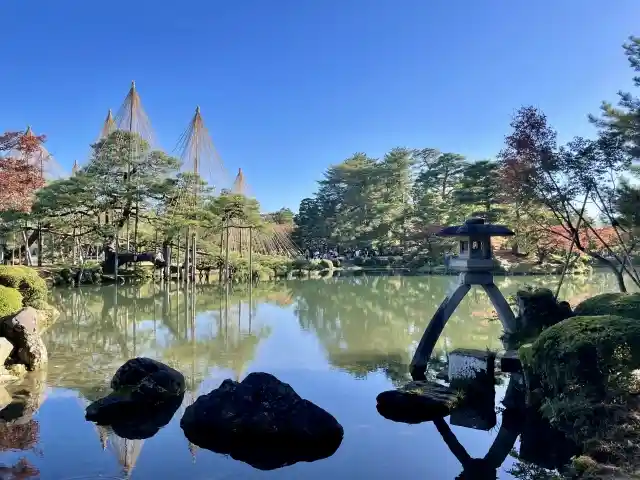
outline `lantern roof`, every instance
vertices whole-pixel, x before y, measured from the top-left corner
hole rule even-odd
[[[445,227],[437,234],[438,236],[459,237],[465,237],[481,235],[486,236],[513,236],[514,232],[504,225],[486,224],[484,218],[469,218],[464,224],[460,225]]]

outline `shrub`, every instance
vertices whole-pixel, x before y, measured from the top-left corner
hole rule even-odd
[[[293,262],[287,257],[276,256],[258,255],[254,255],[254,263],[256,263],[271,271],[274,277],[280,277],[285,276],[292,270],[293,266]]]
[[[610,442],[614,439],[619,426],[624,426],[629,410],[627,403],[638,386],[633,371],[640,367],[640,323],[635,319],[608,315],[571,317],[543,331],[531,346],[521,347],[520,356],[528,372],[539,382],[543,416],[556,428],[588,450],[600,441]]]
[[[353,260],[353,264],[356,266],[363,266],[365,263],[365,259],[362,257],[355,257]]]
[[[377,265],[381,267],[389,267],[391,263],[389,259],[385,257],[377,257],[374,259],[376,264]]]
[[[368,257],[364,259],[363,266],[366,267],[373,267],[377,266],[376,258]]]
[[[304,258],[296,258],[292,263],[292,268],[295,270],[306,270],[310,269],[310,261]]]
[[[565,394],[580,389],[590,389],[595,394],[602,397],[629,389],[634,379],[632,371],[640,367],[640,322],[634,319],[610,315],[601,316],[579,316],[570,318],[544,330],[532,345],[528,357],[529,366],[535,374],[539,376],[545,391],[554,396]]]
[[[0,285],[17,289],[22,294],[24,306],[29,306],[40,309],[45,307],[48,293],[46,283],[39,275],[37,271],[31,268],[24,266],[0,266]]]
[[[0,318],[6,317],[15,313],[21,309],[23,305],[23,298],[20,292],[16,289],[4,286],[0,286]]]
[[[640,293],[606,293],[589,298],[578,305],[574,310],[575,314],[581,316],[608,315],[613,315],[640,320]]]

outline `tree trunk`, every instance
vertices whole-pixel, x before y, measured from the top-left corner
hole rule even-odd
[[[617,283],[621,293],[627,293],[627,289],[625,283],[624,276],[623,272],[615,268],[615,266],[611,266],[611,268],[616,278]]]
[[[628,291],[625,282],[623,270],[622,265],[620,269],[617,268],[616,263],[594,252],[585,251],[582,247],[578,249],[599,261],[603,265],[610,269],[614,275],[618,284],[618,287],[621,293],[628,293]]]
[[[169,281],[171,278],[171,272],[170,268],[171,262],[171,247],[169,241],[165,241],[163,244],[163,249],[162,253],[165,264],[164,267],[164,278]]]

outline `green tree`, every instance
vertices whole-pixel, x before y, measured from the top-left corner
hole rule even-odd
[[[322,204],[315,198],[306,198],[301,201],[298,212],[294,218],[295,228],[293,234],[293,239],[301,249],[316,249],[321,248],[327,244],[328,239],[325,233],[325,226],[327,222],[327,218],[323,215]]]
[[[60,235],[70,235],[74,231],[74,237],[92,240],[112,238],[107,243],[113,243],[113,235],[131,220],[143,222],[153,216],[154,208],[168,196],[175,184],[170,180],[176,173],[180,162],[160,151],[152,151],[147,143],[136,134],[122,131],[117,131],[92,146],[92,155],[87,165],[70,178],[52,182],[37,192],[32,212],[33,217],[42,221],[48,230],[53,230]]]
[[[274,223],[282,225],[292,225],[294,222],[294,213],[288,208],[282,208],[275,212],[269,213],[265,215],[265,219]]]
[[[502,162],[517,165],[520,194],[530,197],[529,205],[542,205],[561,228],[552,232],[570,241],[577,250],[589,256],[610,269],[616,276],[621,291],[626,291],[625,274],[640,287],[640,278],[629,261],[629,250],[614,221],[615,185],[621,174],[628,170],[630,159],[617,139],[605,132],[595,140],[577,138],[562,147],[556,145],[556,132],[549,126],[545,115],[534,107],[523,107],[518,111],[511,124],[513,130],[506,138],[506,147],[501,153]],[[585,206],[588,199],[610,223],[617,235],[613,241],[603,238],[585,213]],[[585,241],[585,230],[602,245],[597,248]]]
[[[458,189],[454,193],[454,197],[457,202],[462,205],[468,205],[472,207],[472,215],[477,215],[482,216],[490,221],[497,221],[499,216],[505,210],[495,207],[503,202],[500,181],[499,166],[497,162],[486,160],[481,160],[466,165],[462,173]]]
[[[625,147],[634,159],[640,159],[640,99],[629,92],[618,92],[619,99],[618,105],[614,106],[608,102],[603,102],[601,109],[602,113],[600,117],[591,116],[591,120],[607,135],[611,136]],[[631,36],[623,46],[630,65],[635,72],[640,72],[640,37]],[[636,87],[640,87],[640,76],[635,76],[633,80]]]

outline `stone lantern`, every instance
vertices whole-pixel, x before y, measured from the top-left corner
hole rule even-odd
[[[432,318],[423,335],[411,363],[411,373],[415,380],[423,380],[429,358],[448,320],[464,297],[469,291],[473,285],[481,286],[489,297],[496,311],[506,333],[513,333],[515,329],[515,317],[508,303],[494,282],[492,273],[495,266],[495,261],[492,254],[491,241],[491,236],[511,236],[515,233],[505,226],[499,225],[485,224],[484,219],[478,218],[468,219],[463,225],[446,227],[438,233],[439,236],[458,237],[460,244],[460,251],[459,256],[451,259],[450,266],[459,273],[458,285],[444,300]]]
[[[453,269],[462,272],[491,272],[495,266],[495,262],[492,254],[491,241],[491,236],[513,236],[514,232],[502,225],[485,224],[483,218],[473,218],[466,221],[463,225],[446,227],[438,233],[438,236],[449,237],[458,237],[460,249],[459,256],[452,259],[450,264]]]

